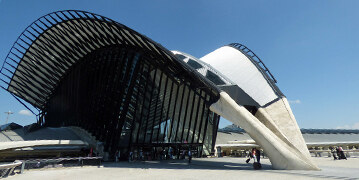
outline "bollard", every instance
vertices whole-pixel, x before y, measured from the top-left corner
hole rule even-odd
[[[25,173],[24,172],[25,165],[25,161],[21,161],[22,163],[20,173],[21,174]]]

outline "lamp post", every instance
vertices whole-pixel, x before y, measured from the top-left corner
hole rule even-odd
[[[11,114],[15,114],[9,110],[8,112],[4,112],[7,114],[6,123],[5,124],[9,123],[8,122],[9,117]]]

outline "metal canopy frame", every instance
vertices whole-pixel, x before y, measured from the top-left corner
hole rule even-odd
[[[279,96],[284,96],[284,95],[276,85],[277,81],[267,67],[259,57],[251,50],[246,46],[242,44],[238,43],[232,43],[228,45],[226,45],[236,49],[245,55],[257,68],[262,74],[269,84],[275,93]],[[267,104],[267,105],[272,103],[271,102]],[[278,99],[274,100],[275,101]]]
[[[142,51],[146,51],[151,52],[151,56],[158,58],[161,66],[168,67],[168,71],[174,74],[181,82],[185,78],[189,78],[198,81],[199,86],[212,94],[218,95],[219,89],[202,77],[194,70],[183,62],[175,57],[172,53],[157,43],[143,35],[111,19],[92,13],[84,11],[68,10],[51,13],[41,17],[26,28],[16,41],[7,56],[1,69],[1,87],[16,96],[24,102],[28,103],[34,107],[40,112],[43,110],[57,85],[73,65],[86,54],[98,48],[109,45],[120,44],[137,47]],[[174,66],[167,66],[172,63]]]
[[[120,147],[128,151],[133,145],[144,145],[148,144],[157,145],[171,144],[182,145],[201,145],[209,151],[213,150],[216,129],[218,128],[219,116],[209,110],[209,106],[218,100],[220,90],[211,82],[159,44],[129,28],[108,18],[85,11],[66,10],[51,13],[41,17],[29,26],[25,30],[17,39],[6,58],[0,72],[1,87],[9,92],[19,101],[31,110],[26,104],[30,104],[38,110],[37,116],[41,125],[54,127],[61,126],[79,126],[89,131],[101,141],[105,142],[105,149],[112,154]]]

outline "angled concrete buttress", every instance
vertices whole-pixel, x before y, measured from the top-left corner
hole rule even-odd
[[[256,142],[259,145],[264,149],[271,162],[274,169],[307,170],[319,170],[319,168],[315,165],[307,154],[302,152],[286,139],[285,135],[281,133],[278,129],[273,131],[266,126],[246,109],[242,106],[238,105],[226,92],[221,92],[219,100],[215,103],[210,106],[211,110],[237,125],[240,125]]]
[[[221,89],[220,99],[215,103],[210,106],[211,110],[244,129],[264,150],[272,163],[274,169],[320,170],[312,161],[304,140],[288,102],[286,98],[276,85],[276,81],[262,61],[250,50],[246,46],[236,43],[221,47],[214,51],[199,59],[187,54],[173,50],[173,53],[185,61],[186,63],[194,68],[201,74],[210,80]]]

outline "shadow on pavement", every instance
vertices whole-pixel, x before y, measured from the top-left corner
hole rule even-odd
[[[117,163],[105,163],[102,165],[106,168],[129,168],[152,169],[183,169],[206,170],[222,170],[226,171],[231,170],[241,171],[250,170],[260,173],[260,172],[282,174],[292,175],[300,177],[312,178],[335,179],[342,179],[346,180],[359,179],[356,173],[356,169],[349,168],[331,167],[323,167],[321,171],[315,171],[293,170],[273,170],[271,165],[266,162],[262,165],[262,170],[253,170],[253,163],[237,162],[231,162],[227,160],[215,159],[194,159],[190,165],[187,160],[177,160],[155,161],[138,161],[129,163],[124,161]],[[240,159],[237,161],[241,161]]]
[[[216,170],[254,170],[253,167],[253,163],[248,163],[242,162],[244,163],[234,162],[213,161],[209,160],[198,160],[194,159],[189,165],[188,160],[176,160],[154,161],[145,161],[127,162],[123,161],[118,163],[104,163],[103,166],[109,168],[132,168],[153,169],[193,169]],[[272,170],[272,165],[262,164],[262,169],[260,170]]]

